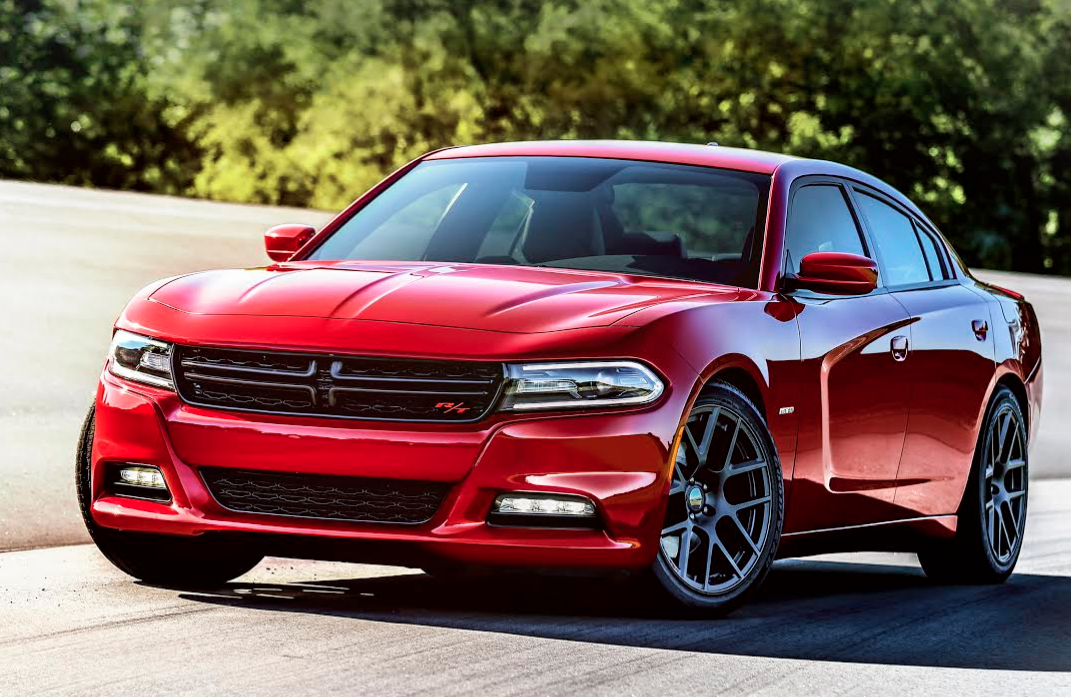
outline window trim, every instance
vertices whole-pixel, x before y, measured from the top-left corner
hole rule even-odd
[[[875,247],[867,229],[863,223],[857,204],[852,195],[850,184],[842,178],[825,175],[805,175],[795,179],[790,186],[783,236],[781,267],[778,288],[778,292],[795,297],[829,300],[842,300],[886,294],[888,290],[884,283],[884,269],[875,252]],[[813,290],[799,288],[790,290],[784,289],[784,283],[790,272],[788,265],[789,257],[789,227],[791,223],[792,207],[795,197],[799,190],[809,186],[833,186],[840,189],[845,200],[845,204],[856,225],[864,255],[874,261],[878,265],[879,271],[876,287],[873,291],[862,295],[844,295],[821,293]]]

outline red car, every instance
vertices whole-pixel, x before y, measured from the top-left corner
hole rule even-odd
[[[623,142],[532,142],[452,148],[431,152],[390,175],[322,229],[286,224],[265,234],[270,267],[193,273],[156,282],[138,293],[121,316],[78,451],[77,483],[84,520],[101,551],[121,569],[150,583],[193,587],[221,583],[249,571],[265,554],[399,564],[440,572],[493,567],[533,572],[564,569],[655,577],[669,599],[712,614],[735,608],[761,583],[775,557],[839,550],[911,550],[934,579],[995,583],[1010,575],[1020,551],[1027,509],[1028,444],[1037,427],[1042,389],[1039,331],[1034,310],[1020,295],[974,280],[931,221],[904,195],[872,176],[840,164],[716,146]]]

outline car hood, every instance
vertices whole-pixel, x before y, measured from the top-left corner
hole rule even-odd
[[[297,262],[252,269],[208,271],[179,277],[154,290],[150,300],[183,312],[208,315],[285,316],[399,322],[471,329],[528,333],[611,325],[637,311],[667,302],[704,296],[707,300],[733,300],[746,291],[704,283],[647,278],[620,274],[512,266],[428,263]]]

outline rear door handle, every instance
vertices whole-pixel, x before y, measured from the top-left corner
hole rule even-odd
[[[979,320],[977,319],[972,321],[972,328],[977,340],[984,341],[986,338],[988,330],[988,323],[984,320]]]
[[[908,351],[909,344],[907,336],[897,335],[892,338],[890,344],[890,349],[894,359],[897,361],[905,361]]]

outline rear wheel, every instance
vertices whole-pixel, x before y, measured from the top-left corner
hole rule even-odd
[[[90,510],[92,498],[91,481],[91,453],[95,427],[94,409],[91,408],[84,423],[79,441],[76,462],[76,480],[79,503],[84,522],[91,537],[104,556],[122,571],[147,583],[171,587],[207,587],[218,586],[249,571],[259,563],[264,556],[256,551],[203,539],[127,532],[100,527],[93,519]]]
[[[1004,582],[1012,572],[1021,550],[1027,513],[1028,473],[1027,437],[1025,423],[1017,400],[1007,387],[1000,386],[993,397],[980,436],[970,477],[959,512],[956,536],[951,542],[922,550],[918,553],[919,561],[928,577],[940,582],[981,584]]]
[[[779,460],[766,424],[753,404],[735,386],[714,382],[695,403],[686,421],[677,449],[658,555],[653,573],[667,594],[681,605],[710,614],[724,614],[739,606],[761,583],[771,566],[780,540],[783,514],[783,482]]]

